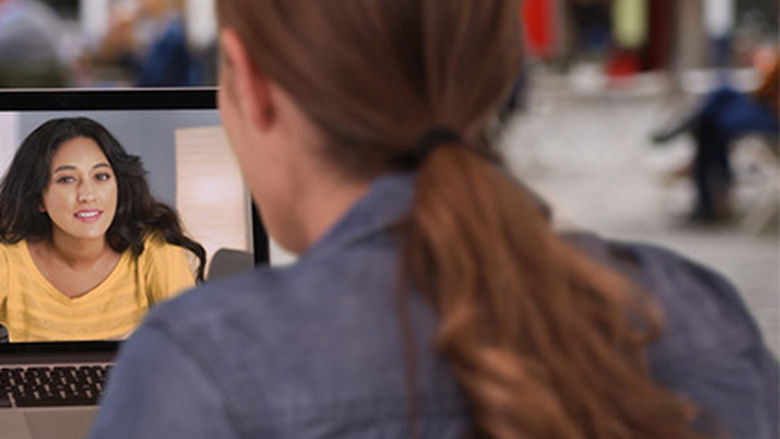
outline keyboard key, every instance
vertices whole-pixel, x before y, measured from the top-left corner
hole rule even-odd
[[[56,396],[52,398],[43,398],[39,399],[29,398],[16,399],[15,402],[17,407],[41,407],[64,406],[88,406],[97,405],[97,401],[85,398],[64,399]]]
[[[0,369],[0,395],[6,394],[5,402],[0,398],[0,408],[13,403],[18,407],[37,407],[87,405],[96,405],[102,393],[107,373],[105,367],[96,365],[79,367],[61,366],[52,368],[46,367],[31,367],[24,369],[19,368],[11,369]],[[8,395],[12,397],[14,401],[10,401]]]

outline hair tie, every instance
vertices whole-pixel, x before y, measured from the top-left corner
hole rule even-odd
[[[437,147],[447,144],[462,144],[463,140],[460,134],[448,128],[438,127],[426,131],[417,141],[412,151],[415,163],[420,163]]]

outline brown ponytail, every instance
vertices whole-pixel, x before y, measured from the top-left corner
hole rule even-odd
[[[479,437],[504,438],[700,438],[689,429],[696,411],[677,397],[650,381],[643,354],[658,318],[627,281],[576,252],[552,233],[537,202],[528,193],[491,164],[460,145],[435,149],[419,169],[415,202],[406,244],[405,266],[420,289],[430,299],[442,317],[434,348],[448,358],[470,401]]]
[[[484,157],[490,146],[478,141],[494,111],[511,86],[519,70],[523,40],[518,14],[518,0],[221,0],[217,3],[221,26],[234,29],[246,45],[255,66],[284,88],[322,133],[327,157],[351,175],[373,176],[392,169],[411,155],[418,136],[435,127],[446,127],[458,132],[465,142],[439,145],[417,167],[416,197],[404,235],[403,273],[430,301],[441,317],[434,347],[448,359],[471,405],[475,436],[495,438],[638,439],[698,438],[690,427],[697,411],[690,405],[651,381],[644,357],[644,348],[657,329],[659,317],[629,282],[571,248],[551,231],[538,204],[521,186]]]

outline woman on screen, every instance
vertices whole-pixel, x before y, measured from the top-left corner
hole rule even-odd
[[[184,235],[177,215],[173,209],[152,198],[140,158],[127,153],[106,128],[88,118],[63,118],[46,121],[24,139],[0,184],[0,323],[8,327],[11,342],[30,341],[92,340],[119,338],[132,331],[150,307],[194,285],[195,279],[202,281],[205,252],[201,245]],[[191,268],[189,251],[199,262],[194,274]]]

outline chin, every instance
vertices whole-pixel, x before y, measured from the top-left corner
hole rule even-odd
[[[77,232],[71,235],[77,238],[84,240],[88,240],[105,239],[107,230],[107,228],[103,230],[84,231]]]
[[[88,235],[84,235],[77,237],[80,239],[86,241],[91,241],[101,239],[105,239],[105,234],[94,234],[96,235],[90,234],[86,234]]]

